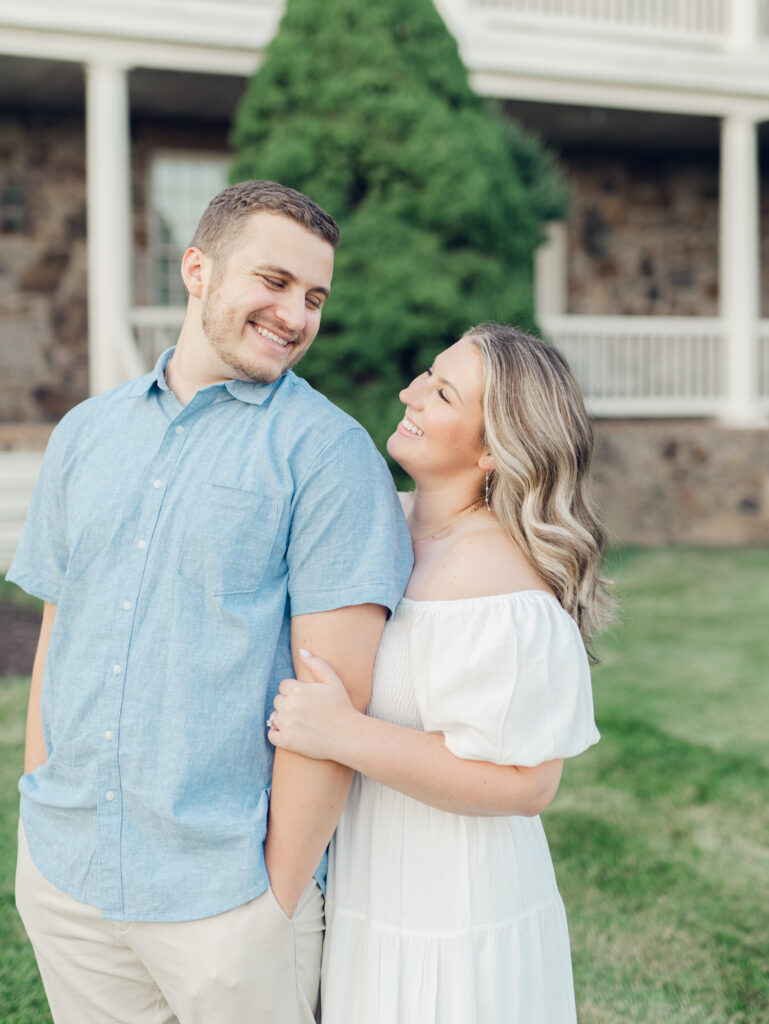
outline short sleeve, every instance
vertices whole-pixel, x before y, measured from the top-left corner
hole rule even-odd
[[[19,544],[6,578],[29,593],[50,603],[57,604],[66,572],[69,557],[63,501],[63,475],[62,466],[65,444],[65,431],[60,423],[52,434],[47,447]]]
[[[297,487],[293,502],[287,556],[289,579],[290,612],[292,616],[366,603],[378,603],[393,611],[403,593],[410,574],[413,558],[409,534],[393,482],[385,462],[363,429],[356,426],[340,434],[317,458]]]
[[[411,633],[411,661],[420,711],[425,730],[444,733],[446,746],[458,757],[527,767],[581,753],[600,738],[594,719],[589,663],[578,627],[555,599],[543,592],[527,591],[518,593],[454,602],[426,602]]]

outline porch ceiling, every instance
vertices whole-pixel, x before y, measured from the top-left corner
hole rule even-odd
[[[719,123],[717,118],[678,115],[507,99],[503,106],[510,114],[557,149],[592,147],[601,149],[686,151],[717,154],[719,147]],[[132,115],[153,117],[228,122],[248,80],[242,76],[141,68],[134,68],[129,76]],[[0,111],[37,111],[41,110],[82,111],[84,107],[84,73],[80,63],[4,56],[0,62]],[[759,142],[762,152],[769,155],[769,121],[759,126]]]
[[[133,115],[190,120],[229,121],[237,101],[245,87],[247,79],[242,76],[137,68],[129,72],[131,111]],[[76,63],[4,56],[0,62],[0,111],[35,111],[46,110],[83,112],[85,99],[84,74],[82,66]]]
[[[8,111],[47,109],[62,110],[82,110],[84,103],[84,80],[82,67],[75,63],[34,59],[3,55],[0,61],[0,109]]]
[[[719,148],[719,125],[717,119],[713,118],[659,114],[636,111],[511,100],[504,103],[506,111],[525,126],[558,149],[590,148],[634,150],[641,149],[711,151],[716,154]]]

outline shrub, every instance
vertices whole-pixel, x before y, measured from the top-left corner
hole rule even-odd
[[[322,0],[287,0],[283,21],[237,110],[232,132],[235,159],[230,180],[274,179],[307,193],[336,217],[342,231],[331,298],[327,304],[320,336],[299,367],[301,374],[365,425],[381,448],[402,413],[397,391],[473,323],[491,319],[532,327],[532,255],[541,238],[542,221],[563,214],[566,192],[551,157],[540,144],[472,92],[454,40],[430,0]]]

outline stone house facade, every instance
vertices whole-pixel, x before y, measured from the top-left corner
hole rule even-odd
[[[572,188],[572,208],[537,257],[537,297],[541,328],[567,353],[599,422],[596,482],[615,542],[767,543],[769,537],[769,320],[769,114],[769,17],[761,0],[709,0],[706,5],[671,5],[666,19],[655,21],[649,4],[583,5],[567,0],[437,0],[480,93],[502,100],[508,113],[538,133],[558,154]],[[7,561],[49,427],[79,400],[142,371],[173,338],[182,303],[174,262],[207,198],[225,183],[228,124],[234,105],[279,21],[281,0],[196,0],[196,20],[184,19],[182,0],[71,3],[65,12],[51,0],[31,0],[0,11],[0,447],[0,560]]]

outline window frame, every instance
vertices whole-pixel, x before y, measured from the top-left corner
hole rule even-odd
[[[173,294],[173,288],[167,287],[168,297],[164,299],[161,290],[162,275],[160,271],[161,249],[167,244],[161,241],[158,230],[160,218],[156,215],[157,205],[156,167],[159,160],[186,162],[191,165],[206,163],[210,165],[220,164],[224,172],[222,188],[227,186],[227,172],[232,161],[231,152],[223,150],[164,147],[153,148],[147,162],[145,220],[147,235],[147,260],[148,270],[147,291],[152,307],[171,308],[187,305],[183,285],[179,277],[180,294],[178,300]],[[202,200],[195,223],[202,214],[206,204],[217,193],[213,193]],[[195,224],[189,229],[191,237]]]

